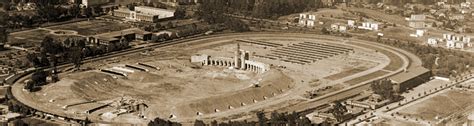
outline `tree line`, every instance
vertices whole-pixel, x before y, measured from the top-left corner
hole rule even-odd
[[[209,123],[205,123],[205,122],[201,120],[197,120],[194,122],[194,126],[258,126],[278,126],[282,125],[297,126],[311,126],[311,121],[307,117],[299,115],[299,114],[295,112],[289,113],[285,112],[285,113],[272,112],[270,115],[270,119],[266,117],[264,112],[260,111],[256,113],[258,120],[259,121],[249,121],[245,120],[241,121],[236,121],[218,122],[215,120]],[[156,118],[149,123],[148,126],[181,126],[182,124],[175,122],[158,118]]]
[[[380,95],[383,101],[384,100],[397,101],[401,99],[401,96],[395,92],[395,91],[393,87],[394,84],[388,79],[380,79],[382,80],[373,81],[370,86],[374,94]]]
[[[224,13],[231,14],[235,14],[255,17],[260,18],[275,19],[281,16],[306,11],[315,10],[324,6],[322,0],[202,0],[200,6],[211,10],[220,11]],[[215,13],[210,13],[213,14]]]
[[[55,39],[47,35],[41,42],[39,52],[35,53],[29,53],[26,57],[31,64],[37,69],[32,75],[31,80],[25,85],[25,89],[32,91],[36,90],[41,86],[47,83],[45,78],[51,75],[53,83],[59,81],[58,75],[57,74],[58,72],[56,68],[60,63],[64,63],[69,62],[73,63],[76,69],[79,69],[81,65],[84,58],[87,57],[105,54],[105,53],[119,50],[124,49],[129,47],[127,40],[123,40],[118,44],[111,44],[107,46],[99,44],[92,46],[86,46],[86,40],[82,38],[67,38],[63,41]],[[43,69],[51,67],[53,70],[47,72]]]
[[[378,42],[400,48],[410,52],[416,55],[421,59],[423,63],[423,67],[431,70],[435,76],[450,77],[454,77],[466,72],[470,72],[472,70],[472,66],[474,66],[474,57],[473,53],[465,52],[453,49],[448,49],[440,47],[435,47],[422,45],[415,42],[408,41],[404,41],[389,39],[378,39]]]
[[[232,14],[234,13],[230,13],[225,10],[225,5],[224,1],[218,1],[220,0],[215,1],[209,0],[204,0],[202,4],[198,7],[196,14],[197,18],[203,20],[207,23],[212,24],[222,24],[223,26],[228,28],[233,31],[239,32],[243,32],[250,31],[250,29],[247,23],[241,20],[232,17],[227,15],[228,14]]]

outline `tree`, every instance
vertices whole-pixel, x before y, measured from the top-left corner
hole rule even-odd
[[[169,28],[175,28],[175,24],[174,23],[170,21],[170,22],[167,23],[166,27]]]
[[[211,123],[211,126],[218,126],[219,125],[217,121],[215,120],[214,119]]]
[[[148,25],[143,28],[145,31],[152,32],[155,30],[153,26],[149,25]]]
[[[206,125],[203,121],[199,120],[195,120],[194,125],[195,126],[206,126]]]
[[[50,64],[49,59],[48,59],[46,54],[44,53],[40,53],[39,56],[39,60],[41,68],[42,67],[49,66]]]
[[[334,116],[338,122],[339,122],[343,121],[345,117],[345,113],[347,113],[347,111],[348,111],[346,107],[342,105],[340,101],[336,101],[334,104],[333,108],[330,111]]]
[[[159,118],[155,118],[154,120],[149,123],[148,122],[148,126],[181,126],[181,124],[176,122],[167,121],[163,119]]]
[[[161,30],[163,26],[162,27],[161,23],[155,23],[154,27],[154,31],[156,31]]]
[[[82,60],[83,56],[82,58],[82,48],[78,47],[73,47],[69,53],[69,57],[71,61],[75,66],[75,68],[80,69],[80,67]]]
[[[26,56],[30,63],[32,63],[34,67],[41,67],[42,65],[39,59],[38,60],[38,55],[35,53],[28,53],[30,54],[26,54],[28,55]]]
[[[326,35],[331,33],[330,32],[327,28],[326,28],[324,27],[321,29],[321,33],[326,34]]]
[[[174,13],[175,18],[178,19],[184,19],[186,16],[186,9],[183,7],[179,6]]]
[[[229,28],[234,31],[239,32],[243,32],[250,31],[250,29],[248,25],[242,21],[238,19],[231,18],[227,20],[225,24],[228,25]]]
[[[59,80],[58,72],[57,67],[58,62],[57,60],[57,56],[55,55],[51,55],[50,62],[51,62],[51,66],[53,69],[51,72],[52,83],[53,82],[58,82]]]
[[[25,83],[27,84],[24,86],[24,89],[29,90],[27,91],[32,92],[35,86],[35,83],[33,81],[29,81]]]
[[[46,36],[42,41],[40,46],[41,48],[41,52],[52,54],[57,54],[61,53],[62,47],[61,45],[54,41],[54,39],[50,36]]]
[[[31,79],[32,80],[34,85],[40,86],[45,84],[46,82],[46,78],[48,75],[48,73],[42,70],[38,70],[32,74]]]
[[[396,100],[398,97],[395,92],[392,86],[394,84],[388,79],[383,79],[381,80],[372,82],[371,87],[372,91],[376,94],[380,95],[383,99],[390,100]]]
[[[266,126],[266,123],[268,119],[266,118],[264,112],[260,111],[258,113],[257,111],[258,123],[259,121],[259,126]]]

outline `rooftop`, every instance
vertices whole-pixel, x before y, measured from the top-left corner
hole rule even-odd
[[[145,6],[136,6],[135,9],[140,8],[146,9],[150,9],[162,11],[174,12],[175,10],[164,9],[160,8],[151,7]]]
[[[403,72],[399,74],[393,75],[395,76],[390,77],[391,80],[396,82],[397,83],[402,83],[415,78],[419,78],[417,77],[419,76],[426,73],[430,72],[431,71],[425,68],[420,66],[421,67],[415,67],[414,69],[408,70],[405,72]]]
[[[426,15],[411,15],[411,16],[410,20],[413,21],[422,21],[426,20]]]

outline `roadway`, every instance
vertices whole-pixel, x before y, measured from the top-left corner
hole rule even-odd
[[[336,100],[342,99],[352,95],[357,94],[369,88],[368,82],[385,77],[391,76],[402,71],[410,65],[409,61],[419,58],[415,57],[411,57],[409,53],[407,53],[402,50],[377,43],[357,40],[351,40],[351,42],[362,43],[367,43],[381,47],[382,47],[388,51],[394,52],[404,60],[404,66],[396,71],[395,71],[382,77],[375,78],[336,92],[312,99],[304,102],[295,107],[291,107],[288,111],[295,111],[300,112],[315,108],[318,106],[326,104]],[[193,42],[206,43],[210,41],[195,41],[198,40],[204,40],[213,38],[228,39],[232,39],[241,38],[245,36],[258,36],[275,37],[282,36],[282,33],[276,34],[278,33],[233,33],[231,34],[218,34],[209,36],[195,37],[187,39],[174,40],[166,43],[159,43],[153,44],[148,47],[137,48],[133,48],[126,50],[96,57],[87,58],[84,62],[93,62],[110,58],[122,56],[130,54],[137,53],[156,48],[163,48],[177,44]],[[207,115],[203,116],[203,118],[208,118],[212,119],[220,117],[229,117],[238,114],[260,109],[271,105],[280,104],[289,100],[302,98],[292,94],[298,93],[302,89],[293,89],[285,94],[260,102],[257,104],[253,104],[235,109]],[[13,82],[12,91],[13,96],[19,101],[30,107],[43,112],[52,112],[48,109],[31,101],[26,95],[28,94],[23,91],[23,84],[15,80],[22,80],[27,78],[29,76],[26,75],[21,79],[16,78]],[[331,39],[334,41],[341,41],[339,37],[315,35],[311,34],[302,34],[286,33],[285,36],[300,37],[319,39]],[[54,113],[54,115],[62,116],[71,118],[84,119],[82,118],[73,117],[64,113]],[[68,67],[72,67],[72,64],[63,64],[57,68],[63,69]],[[353,76],[344,79],[356,78],[371,73],[370,72],[366,72],[357,76]],[[194,119],[185,119],[179,121],[194,121]]]

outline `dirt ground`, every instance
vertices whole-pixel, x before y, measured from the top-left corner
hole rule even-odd
[[[145,101],[148,106],[145,116],[149,119],[157,117],[169,119],[170,115],[174,120],[199,118],[198,113],[204,115],[228,111],[244,106],[257,105],[261,102],[293,95],[300,97],[307,91],[323,87],[332,86],[334,91],[342,89],[349,85],[337,84],[329,85],[330,81],[354,74],[360,73],[390,61],[389,57],[380,53],[374,53],[373,49],[327,40],[318,40],[307,38],[283,37],[258,37],[244,38],[276,43],[280,43],[286,46],[297,43],[306,42],[322,43],[354,49],[354,53],[342,54],[305,65],[294,64],[277,60],[258,58],[253,55],[264,55],[276,48],[271,48],[255,45],[240,43],[241,49],[251,51],[250,59],[272,65],[271,70],[264,73],[258,73],[217,66],[201,66],[189,62],[190,56],[196,54],[206,54],[215,57],[233,57],[236,44],[233,39],[224,39],[214,38],[203,40],[196,40],[207,43],[195,44],[182,44],[166,48],[162,48],[140,53],[84,64],[82,68],[92,68],[88,71],[61,75],[61,82],[45,86],[41,91],[33,94],[37,101],[46,105],[60,107],[77,103],[92,101],[96,102],[77,105],[64,109],[65,113],[76,114],[84,114],[84,111],[97,107],[110,100],[126,96]],[[127,77],[120,76],[102,72],[98,69],[112,69],[118,67],[133,71],[127,73]],[[121,122],[128,122],[141,121],[133,114],[126,114],[111,120]],[[114,110],[108,107],[92,113],[92,117],[100,118],[100,114]],[[150,70],[146,72],[126,67],[127,64],[139,66]],[[160,68],[159,70],[148,67],[137,65],[137,63],[146,63]],[[255,87],[256,83],[260,87]]]
[[[125,29],[132,27],[128,24],[118,22],[99,20],[90,20],[88,21],[84,21],[73,23],[61,25],[51,27],[47,27],[50,29],[57,30],[70,30],[77,31],[80,35],[84,35],[86,36],[104,33],[113,31],[117,31]]]
[[[416,105],[411,106],[399,111],[400,114],[413,116],[415,117],[422,118],[428,121],[437,122],[443,119],[451,116],[452,119],[454,114],[461,114],[470,111],[474,111],[474,93],[469,91],[452,90],[433,97],[423,102],[415,104]]]
[[[84,21],[73,23],[54,26],[50,27],[40,28],[12,33],[8,36],[8,44],[13,45],[21,46],[26,48],[38,46],[45,36],[52,36],[55,38],[61,38],[74,37],[94,35],[103,33],[107,32],[123,30],[132,27],[128,24],[120,23],[101,20],[91,20],[87,21]],[[77,31],[77,35],[61,35],[51,34],[51,30],[66,30]]]

